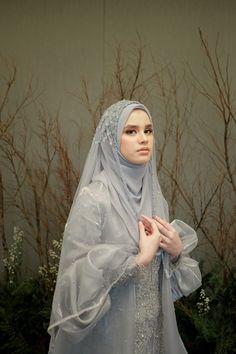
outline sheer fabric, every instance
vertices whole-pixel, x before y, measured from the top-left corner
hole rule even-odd
[[[169,255],[159,250],[153,262],[145,269],[136,265],[135,256],[138,252],[139,235],[138,230],[138,219],[140,214],[152,216],[157,215],[168,220],[168,209],[156,176],[155,153],[148,164],[140,166],[131,164],[122,157],[119,151],[119,141],[124,124],[134,108],[143,109],[151,117],[147,108],[138,102],[128,101],[120,101],[106,110],[97,129],[74,200],[65,229],[59,270],[53,302],[49,331],[51,338],[49,353],[60,354],[64,353],[73,354],[129,354],[186,353],[185,349],[178,333],[174,311],[173,301],[184,295],[188,295],[200,285],[201,277],[197,262],[190,258],[189,254],[197,244],[197,236],[193,229],[177,219],[172,224],[181,235],[184,247],[180,260],[174,266],[170,261]]]

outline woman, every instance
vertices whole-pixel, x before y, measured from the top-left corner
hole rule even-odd
[[[145,106],[138,102],[123,100],[113,105],[106,110],[96,131],[93,141],[65,228],[59,271],[53,302],[49,332],[51,336],[49,354],[150,354],[163,353],[170,354],[187,353],[179,336],[174,311],[173,301],[182,296],[187,295],[200,286],[201,277],[197,262],[190,258],[189,254],[197,244],[197,236],[192,228],[178,220],[168,224],[168,208],[161,192],[156,173],[154,140],[151,115]]]

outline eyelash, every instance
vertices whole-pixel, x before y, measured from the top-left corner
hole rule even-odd
[[[138,132],[134,129],[130,130],[128,130],[124,132],[128,135],[135,135],[132,133],[136,133]],[[153,129],[151,128],[147,129],[144,130],[145,134],[151,135],[153,133]]]

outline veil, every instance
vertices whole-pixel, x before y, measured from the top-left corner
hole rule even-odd
[[[99,330],[98,321],[105,318],[109,311],[111,317],[109,331],[109,337],[112,330],[117,341],[116,323],[119,323],[119,334],[122,338],[128,336],[131,343],[135,341],[134,324],[132,320],[123,315],[119,319],[119,311],[112,311],[112,304],[110,292],[114,285],[126,277],[131,277],[138,269],[134,258],[138,252],[139,240],[138,220],[140,215],[144,214],[152,217],[157,215],[168,220],[168,207],[161,191],[156,172],[156,164],[155,145],[150,161],[144,165],[138,165],[131,163],[124,159],[120,152],[120,139],[124,125],[131,112],[135,109],[143,109],[152,121],[150,113],[144,105],[136,101],[122,100],[109,107],[104,113],[96,130],[93,140],[65,227],[58,276],[53,300],[51,317],[48,331],[51,336],[50,353],[54,353],[54,348],[57,337],[57,353],[67,352],[68,343],[81,343],[93,331]],[[135,311],[134,285],[131,281],[125,289],[121,287],[117,302],[125,300],[122,304],[124,311],[130,312]],[[178,338],[178,333],[174,318],[173,304],[170,298],[170,288],[168,284],[164,302],[172,311],[168,326],[173,329],[174,338]],[[97,342],[94,338],[87,342],[87,349],[80,353],[92,353],[91,345],[102,345],[102,339],[108,329],[107,324],[97,338]],[[163,281],[164,286],[166,280],[171,278],[173,271],[169,270],[169,259],[167,253],[163,259],[165,279]],[[191,247],[187,247],[187,251],[196,245],[196,235],[192,234],[190,238]],[[120,352],[129,354],[132,350],[124,351],[120,346]],[[199,284],[195,276],[193,288]],[[110,352],[108,348],[101,351],[105,354]],[[78,353],[77,347],[69,353]],[[178,297],[181,291],[178,287]],[[122,305],[116,305],[118,310]]]
[[[112,178],[116,179],[116,184],[113,180],[113,184],[119,185],[119,193],[125,192],[126,196],[122,196],[123,200],[128,200],[129,203],[133,204],[132,197],[128,191],[126,178],[127,178],[122,170],[122,159],[120,159],[120,138],[123,127],[130,113],[135,109],[142,109],[147,113],[152,123],[152,118],[148,109],[142,104],[136,101],[122,100],[112,105],[104,112],[98,125],[87,157],[82,175],[77,189],[75,195],[68,219],[69,221],[80,192],[82,188],[86,186],[105,169],[110,181]],[[148,170],[146,174],[149,177],[147,183],[144,183],[143,188],[143,195],[146,195],[148,189],[152,189],[152,197],[153,210],[152,214],[161,216],[168,219],[168,206],[162,194],[161,189],[156,172],[156,158],[155,147],[154,145],[152,157],[148,165]],[[126,162],[130,169],[137,170],[139,165],[137,165]],[[137,175],[135,170],[133,183],[134,181],[135,184]]]

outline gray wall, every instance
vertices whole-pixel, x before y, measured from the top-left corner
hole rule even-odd
[[[58,0],[0,0],[0,55],[11,60],[17,64],[23,85],[25,79],[31,75],[37,77],[44,88],[42,99],[52,111],[59,106],[66,118],[75,118],[78,108],[77,103],[71,97],[70,92],[76,93],[80,85],[80,78],[86,77],[94,94],[101,88],[101,79],[109,74],[114,53],[114,47],[118,43],[127,48],[132,47],[133,43],[137,41],[137,32],[146,46],[146,51],[151,53],[157,61],[163,64],[171,62],[178,68],[182,68],[188,61],[196,71],[201,64],[200,43],[197,28],[201,27],[211,43],[215,42],[217,33],[220,33],[221,43],[221,49],[235,58],[236,54],[235,38],[236,28],[236,1],[232,0],[139,0],[70,0],[66,1]],[[150,66],[147,62],[147,71]]]

